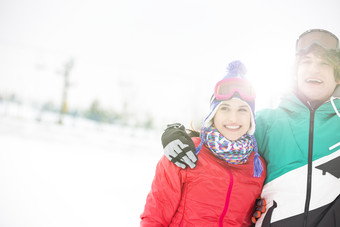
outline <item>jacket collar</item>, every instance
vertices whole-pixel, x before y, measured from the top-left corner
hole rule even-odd
[[[312,109],[316,110],[317,109],[318,109],[324,112],[324,111],[332,113],[334,113],[334,105],[332,108],[332,102],[333,102],[336,107],[340,112],[340,85],[338,85],[329,99],[324,102],[319,103],[317,102],[308,104],[307,100],[300,97],[295,93],[297,92],[292,92],[283,97],[280,103],[279,107],[287,110],[291,112],[295,112],[300,114],[305,111],[309,111],[308,112]],[[331,102],[331,98],[333,99]]]
[[[329,102],[330,101],[330,97],[325,101],[310,101],[304,96],[300,94],[295,90],[294,92],[293,92],[298,99],[308,108],[314,109],[315,110],[325,103]],[[337,85],[332,95],[335,99],[340,99],[340,85]]]

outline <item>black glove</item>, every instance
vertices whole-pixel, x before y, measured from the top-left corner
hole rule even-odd
[[[190,166],[190,168],[196,167],[197,157],[195,153],[195,146],[189,135],[186,133],[185,128],[181,123],[175,123],[168,125],[161,138],[164,150],[165,156],[172,162],[183,169],[187,166]]]

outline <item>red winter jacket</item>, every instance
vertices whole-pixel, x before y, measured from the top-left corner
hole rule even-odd
[[[225,161],[218,158],[206,147],[202,146],[197,164],[194,169],[187,168],[183,170],[172,163],[163,155],[157,166],[155,175],[150,193],[148,195],[144,211],[141,217],[141,226],[202,226],[206,227],[213,226],[250,226],[255,202],[256,198],[261,194],[263,183],[266,176],[266,169],[264,160],[261,158],[262,165],[264,169],[260,178],[253,177],[253,165],[254,151],[250,156],[248,162],[244,164],[230,164]],[[193,138],[196,146],[200,143],[200,138]]]

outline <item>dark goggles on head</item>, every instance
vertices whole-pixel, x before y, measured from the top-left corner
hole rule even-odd
[[[326,49],[337,49],[339,46],[339,41],[337,37],[333,34],[332,33],[325,30],[319,29],[312,29],[307,31],[300,35],[300,36],[296,43],[296,51],[297,53],[301,51],[302,50],[307,50],[311,45],[316,44],[317,44],[321,46]]]
[[[214,95],[217,101],[218,100],[227,100],[233,97],[233,95],[237,92],[242,99],[246,101],[252,101],[256,98],[255,92],[252,86],[247,80],[240,78],[230,78],[219,81],[216,85]]]

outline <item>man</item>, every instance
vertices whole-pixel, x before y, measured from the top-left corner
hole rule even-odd
[[[257,128],[255,134],[259,152],[267,160],[267,178],[263,189],[262,196],[267,202],[267,210],[257,222],[255,226],[340,226],[340,112],[340,59],[339,40],[335,35],[327,31],[319,29],[305,31],[296,42],[296,65],[295,86],[292,93],[283,98],[278,108],[263,110],[257,113],[256,122]],[[191,140],[180,127],[171,125],[164,133],[162,138],[165,154],[171,161],[182,168],[188,165],[194,169],[197,158],[193,152],[194,148]]]

